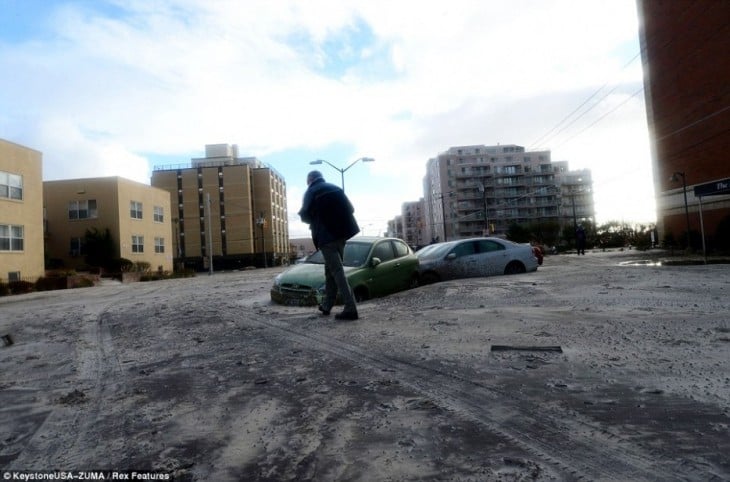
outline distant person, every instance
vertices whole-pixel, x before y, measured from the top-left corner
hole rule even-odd
[[[586,235],[585,231],[582,225],[579,225],[576,231],[576,247],[578,255],[585,255]]]
[[[354,208],[340,187],[326,182],[319,171],[311,171],[307,177],[308,188],[304,195],[302,207],[299,212],[302,221],[310,225],[314,246],[322,252],[325,263],[325,296],[318,308],[324,315],[329,315],[339,292],[344,305],[343,311],[334,317],[338,320],[358,320],[358,314],[354,296],[343,269],[343,258],[346,241],[361,231],[354,217]]]

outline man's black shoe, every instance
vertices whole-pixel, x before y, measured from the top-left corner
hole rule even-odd
[[[329,309],[325,309],[322,305],[318,305],[318,309],[322,314],[323,316],[327,316],[329,315],[331,310]]]
[[[341,312],[343,313],[336,314],[335,317],[336,320],[357,320],[358,318],[358,313],[356,312]]]

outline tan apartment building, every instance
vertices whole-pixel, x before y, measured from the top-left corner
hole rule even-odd
[[[42,153],[33,149],[0,139],[0,282],[4,282],[20,280],[33,281],[44,275],[43,216]]]
[[[527,151],[522,146],[509,144],[493,146],[477,145],[452,147],[427,162],[427,171],[424,180],[424,202],[423,209],[427,239],[442,241],[486,235],[504,235],[510,225],[552,221],[566,226],[586,219],[595,220],[592,186],[590,171],[569,171],[567,161],[552,162],[550,151]]]
[[[236,269],[248,266],[270,266],[280,264],[289,258],[289,252],[286,183],[280,174],[254,157],[239,157],[237,146],[226,144],[205,145],[206,157],[192,159],[190,164],[154,167],[151,184],[168,192],[174,211],[172,218],[174,229],[173,247],[176,263],[198,270],[209,269],[209,261],[212,257],[214,269]]]
[[[172,271],[173,267],[171,211],[169,193],[161,189],[119,177],[94,178],[50,181],[43,182],[43,200],[46,212],[47,227],[46,234],[46,250],[48,259],[55,265],[76,269],[86,268],[84,239],[87,231],[95,229],[101,232],[109,229],[115,248],[112,258],[124,258],[134,262],[148,262],[152,270]]]

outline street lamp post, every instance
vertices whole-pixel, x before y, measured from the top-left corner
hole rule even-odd
[[[265,248],[265,232],[264,232],[266,225],[266,219],[264,216],[263,211],[257,219],[256,224],[261,228],[262,249],[264,265],[264,268],[267,268],[267,258]]]
[[[687,247],[691,249],[690,236],[690,223],[688,210],[688,206],[686,186],[686,178],[684,172],[674,172],[670,178],[670,182],[677,182],[678,180],[677,176],[681,176],[682,180],[683,190],[684,205],[686,221]]]
[[[431,218],[429,221],[433,227],[435,225],[434,214],[433,201],[437,200],[440,201],[442,220],[443,242],[447,241],[447,229],[446,224],[447,222],[445,204],[444,195],[447,194],[451,196],[453,192],[444,193],[440,192],[438,193],[432,193],[432,201]]]
[[[209,271],[208,275],[212,275],[214,271],[213,262],[213,257],[212,234],[212,220],[211,203],[210,194],[206,192],[206,203],[208,219],[208,245],[206,249],[208,253]]]
[[[483,197],[484,213],[484,220],[485,226],[484,231],[486,236],[490,235],[489,223],[487,213],[487,196],[486,187],[483,182],[478,182],[477,186]]]
[[[350,164],[344,168],[340,168],[336,166],[328,161],[321,159],[316,160],[309,163],[312,165],[318,165],[323,163],[327,164],[336,170],[340,172],[341,176],[341,185],[344,192],[345,187],[344,184],[344,173],[358,162],[360,161],[365,162],[374,162],[375,158],[366,157],[362,157],[357,159]]]

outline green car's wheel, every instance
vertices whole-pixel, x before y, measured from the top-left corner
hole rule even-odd
[[[357,287],[353,292],[356,302],[360,302],[368,300],[370,298],[367,289],[363,287]]]

